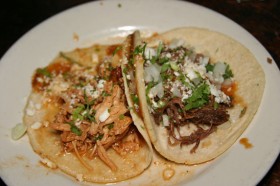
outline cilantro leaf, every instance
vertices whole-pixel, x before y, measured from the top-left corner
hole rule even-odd
[[[113,52],[113,56],[115,56],[116,52],[117,54],[119,50],[120,51],[122,48],[122,46],[118,46],[118,48],[117,46]]]
[[[98,134],[92,139],[95,141],[101,140],[103,138],[104,134]]]
[[[168,63],[166,63],[162,65],[161,69],[161,73],[164,72],[166,72],[169,68],[170,70],[170,64]]]
[[[138,104],[139,104],[139,99],[137,95],[135,94],[131,94],[131,96],[133,103]]]
[[[66,123],[68,124],[72,127],[70,128],[71,132],[72,132],[77,135],[80,136],[81,136],[82,132],[74,123],[74,121],[71,121]]]
[[[46,67],[44,68],[38,68],[36,72],[37,72],[37,73],[50,78],[53,76],[51,74]]]
[[[75,121],[79,119],[79,120],[83,120],[84,118],[82,114],[81,116],[81,112],[84,111],[85,107],[84,105],[81,105],[76,108],[75,109],[72,114],[72,117],[74,120]]]
[[[208,63],[205,67],[207,72],[209,72],[209,71],[213,72],[214,66],[213,64]]]
[[[224,79],[228,79],[232,77],[233,77],[233,75],[232,70],[231,70],[229,65],[227,63],[226,66],[225,74],[223,75]]]
[[[110,123],[108,126],[108,129],[110,129],[114,128],[114,123]]]
[[[195,89],[194,88],[192,95],[185,101],[186,103],[185,109],[188,110],[201,107],[202,106],[208,103],[209,100],[210,90],[209,86],[206,84],[202,84]]]

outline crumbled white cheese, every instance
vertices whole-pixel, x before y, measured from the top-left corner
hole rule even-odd
[[[97,85],[97,88],[102,89],[104,88],[104,85],[106,81],[102,79],[100,80],[99,81]]]
[[[41,162],[46,165],[50,168],[54,169],[57,168],[57,165],[51,161],[47,158],[43,158],[42,160],[41,158]]]
[[[187,68],[186,70],[186,74],[189,79],[192,80],[198,77],[194,70],[190,68]]]
[[[36,103],[35,106],[36,109],[39,110],[41,109],[41,104],[40,103]]]
[[[44,80],[40,77],[37,77],[36,80],[41,83],[43,83]]]
[[[82,88],[85,90],[87,96],[88,95],[92,95],[93,91],[94,91],[94,87],[92,85],[88,84]]]
[[[35,122],[31,125],[31,128],[35,130],[40,128],[42,125],[42,123],[37,121]]]
[[[215,96],[215,101],[218,103],[229,103],[230,99],[229,96],[228,96],[223,92],[215,87],[214,85],[210,84],[209,85],[211,94]]]
[[[204,57],[199,59],[200,66],[201,65],[205,66],[209,63],[209,59],[211,59],[207,56]]]
[[[169,119],[168,115],[164,114],[162,116],[163,122],[163,126],[167,127],[168,125],[169,127]]]
[[[64,81],[63,76],[60,74],[54,78],[53,81],[52,80],[49,86],[49,90],[50,89],[55,93],[59,93],[64,91],[68,89],[69,88],[69,84],[68,83]]]
[[[92,97],[95,99],[99,97],[100,93],[97,89],[96,91],[92,92]]]
[[[106,108],[106,110],[100,115],[98,119],[99,119],[100,122],[104,122],[105,121],[109,118],[110,114],[108,111],[108,108]]]
[[[75,123],[75,127],[76,125],[77,127],[81,125],[80,124],[83,122],[81,120],[77,120]]]
[[[33,116],[35,114],[35,110],[33,109],[27,108],[26,110],[26,114],[29,116]]]
[[[152,48],[146,47],[144,53],[146,59],[151,59],[152,57],[157,55],[156,50]]]

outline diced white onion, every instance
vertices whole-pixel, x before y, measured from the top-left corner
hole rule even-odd
[[[17,124],[14,128],[13,126],[11,133],[11,136],[13,140],[17,140],[21,138],[25,133],[27,129],[26,125],[25,125],[21,123]]]
[[[157,55],[156,51],[155,50],[155,49],[147,47],[146,46],[144,53],[146,59],[151,59],[152,57]]]
[[[104,84],[106,81],[102,79],[100,80],[99,81],[97,85],[97,88],[101,89],[104,88]]]
[[[160,69],[161,69],[159,65],[155,64],[152,64],[144,68],[144,78],[146,82],[152,82],[150,81],[158,82],[160,77]]]
[[[159,83],[155,86],[152,88],[151,87],[150,93],[152,96],[153,97],[157,96],[156,95],[160,98],[162,98],[164,94],[164,91],[162,82]]]
[[[163,126],[165,126],[165,127],[169,126],[169,119],[168,115],[164,114],[162,115],[163,121]]]
[[[37,121],[38,122],[34,122],[31,126],[31,128],[35,130],[39,129],[42,125],[42,123]]]
[[[108,107],[99,117],[99,121],[102,122],[106,121],[110,115],[109,111],[108,113]]]
[[[206,56],[204,57],[199,60],[200,64],[201,65],[206,66],[209,62],[209,58],[210,57]]]
[[[187,75],[190,79],[191,80],[192,80],[198,77],[197,76],[197,75],[193,69],[189,68],[187,68],[186,71]]]
[[[214,76],[218,77],[219,76],[223,75],[224,74],[226,69],[226,65],[223,63],[219,62],[215,64],[213,71]]]
[[[177,86],[175,84],[171,90],[174,96],[178,97],[182,97],[181,93]]]

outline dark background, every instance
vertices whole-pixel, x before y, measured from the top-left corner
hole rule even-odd
[[[212,9],[228,17],[242,26],[258,39],[273,57],[279,68],[280,64],[280,0],[190,0],[190,1]],[[88,0],[7,0],[1,1],[0,8],[0,56],[1,58],[11,45],[21,37],[25,33],[38,24],[51,16],[76,5],[90,1]],[[258,185],[259,186],[275,186],[280,185],[280,158],[278,158],[270,170]],[[0,186],[4,183],[0,181]]]

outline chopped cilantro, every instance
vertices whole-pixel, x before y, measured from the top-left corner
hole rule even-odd
[[[213,64],[208,63],[206,66],[207,73],[208,72],[210,71],[213,72],[214,66]]]
[[[49,72],[47,68],[38,68],[36,72],[37,72],[37,73],[50,78],[52,77],[51,73]]]
[[[151,88],[158,84],[158,83],[152,81],[148,83],[146,89],[146,95],[148,95],[149,91],[150,93]]]
[[[94,138],[93,140],[96,141],[101,140],[103,138],[104,134],[97,134]]]
[[[186,80],[186,78],[184,74],[183,73],[180,73],[179,77],[178,75],[178,79],[182,82],[182,84],[188,87],[190,87],[190,85]]]
[[[100,94],[104,97],[110,96],[112,95],[106,92],[107,91],[102,91],[102,94]]]
[[[62,75],[65,80],[70,78],[71,76],[69,72],[64,72]]]
[[[163,46],[162,42],[160,42],[157,48],[157,52],[156,56],[153,56],[151,60],[152,65],[153,64],[157,62],[156,61],[160,59],[160,55],[163,48]],[[168,57],[166,61],[166,59],[163,59],[160,61],[161,63],[166,62],[168,61]]]
[[[175,71],[178,71],[180,68],[177,64],[173,62],[174,63],[170,63],[171,68]]]
[[[162,65],[161,69],[161,73],[164,72],[166,72],[170,67],[170,63],[166,63]]]
[[[188,110],[195,108],[198,108],[208,103],[209,100],[210,90],[209,86],[206,84],[202,84],[195,89],[194,88],[192,95],[185,101],[186,103],[185,109]]]
[[[81,105],[76,108],[74,110],[72,114],[72,119],[73,117],[74,121],[79,120],[83,120],[84,118],[82,114],[81,114],[83,110],[84,112],[85,106],[84,105]]]
[[[128,68],[126,67],[123,68],[123,73],[126,75],[128,71]]]
[[[118,48],[117,46],[113,52],[113,56],[119,51],[122,49],[122,46],[118,46]]]
[[[227,63],[226,66],[225,74],[223,75],[224,79],[228,79],[232,77],[233,77],[233,75],[232,71]]]
[[[219,102],[218,104],[215,100],[214,104],[214,108],[215,110],[219,108]]]
[[[122,120],[124,119],[124,115],[122,113],[120,116],[119,114],[119,119]]]
[[[163,46],[162,42],[160,42],[157,49],[157,57],[158,59],[163,48]]]
[[[166,57],[161,57],[163,58],[159,58],[159,63],[162,64],[163,64],[169,61],[170,60]]]
[[[139,104],[137,103],[139,103],[139,99],[137,95],[133,94],[131,94],[131,96],[133,103]]]
[[[76,134],[76,135],[81,136],[82,132],[81,131],[77,126],[73,125],[72,125],[70,130],[72,130],[70,131]]]
[[[70,128],[71,132],[72,132],[77,135],[80,136],[81,136],[82,132],[74,123],[74,121],[71,121],[66,123],[68,124],[72,127]]]
[[[114,123],[110,123],[108,126],[108,129],[110,129],[114,128]]]
[[[146,43],[143,45],[139,45],[135,47],[133,54],[133,56],[140,54],[144,55],[144,52],[146,47]]]

